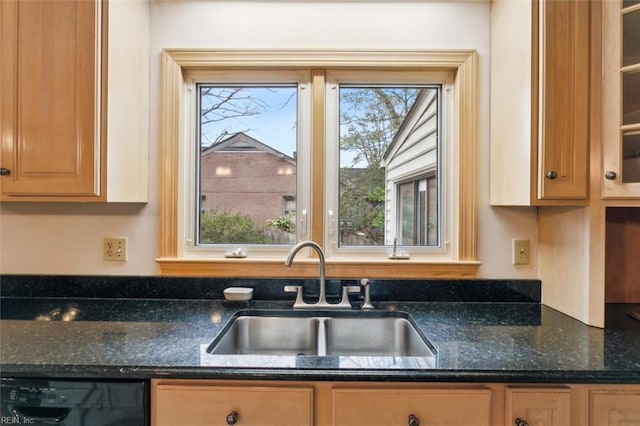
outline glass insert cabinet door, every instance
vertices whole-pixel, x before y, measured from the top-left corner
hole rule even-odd
[[[622,106],[623,110],[622,119],[623,132],[622,137],[622,182],[640,182],[640,2],[624,2],[624,6],[635,6],[623,9],[622,22],[623,27],[622,54]]]
[[[604,175],[603,198],[640,198],[640,1],[621,0],[620,1],[603,2],[603,19],[605,23],[603,37],[603,58],[605,71],[603,88],[604,140]]]

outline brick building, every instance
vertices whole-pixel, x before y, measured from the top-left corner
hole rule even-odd
[[[201,194],[202,200],[201,209],[208,210],[215,209],[221,212],[248,214],[258,226],[269,220],[290,213],[295,217],[296,167],[296,159],[274,149],[243,133],[238,133],[201,151]]]

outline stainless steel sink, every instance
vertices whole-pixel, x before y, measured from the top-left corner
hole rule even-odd
[[[329,318],[325,321],[326,355],[351,356],[387,356],[400,357],[429,356],[433,355],[433,350],[427,342],[426,338],[422,336],[408,319],[399,317],[384,317],[380,318]]]
[[[417,329],[409,316],[400,312],[313,312],[288,311],[245,311],[238,313],[206,350],[210,355],[285,355],[294,356],[367,358],[380,357],[406,357],[435,358],[435,349],[425,336]]]
[[[275,316],[259,316],[243,315],[235,318],[231,324],[210,347],[209,352],[213,354],[280,355],[317,355],[318,319],[314,318]]]

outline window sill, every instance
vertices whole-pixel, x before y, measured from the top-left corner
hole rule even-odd
[[[157,258],[163,276],[202,276],[225,277],[288,278],[318,277],[318,261],[313,259],[296,259],[292,267],[284,267],[284,259],[196,259],[174,258]],[[475,278],[480,261],[441,261],[409,260],[364,260],[326,259],[326,277],[331,278],[356,278],[369,277],[395,279],[456,278]]]

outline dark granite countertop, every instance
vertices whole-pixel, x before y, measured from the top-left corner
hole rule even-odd
[[[640,383],[640,328],[599,329],[587,326],[537,302],[524,301],[512,302],[378,302],[376,309],[407,312],[438,350],[435,368],[415,369],[379,369],[339,368],[312,360],[293,367],[266,366],[260,367],[215,366],[208,362],[202,352],[241,307],[229,305],[218,299],[80,298],[60,297],[8,297],[5,291],[1,300],[0,348],[2,376],[74,378],[189,378],[307,380],[511,382],[560,383]],[[256,300],[249,306],[253,309],[290,309],[292,301]]]
[[[283,293],[283,284],[302,285],[306,299],[317,299],[317,280],[142,277],[110,276],[51,276],[1,275],[0,280],[0,374],[4,377],[94,378],[116,379],[181,378],[365,381],[423,381],[565,383],[640,383],[640,321],[630,320],[624,313],[630,306],[608,307],[606,316],[612,320],[605,329],[589,327],[540,303],[540,282],[536,280],[372,280],[372,298],[378,311],[406,312],[438,351],[435,361],[424,367],[405,368],[401,362],[393,367],[343,365],[332,357],[298,356],[291,365],[262,358],[259,364],[244,367],[232,357],[223,363],[206,353],[206,348],[239,311],[247,308],[264,310],[283,309],[291,311],[294,295]],[[222,301],[222,289],[232,286],[254,287],[254,299],[249,306],[231,306]],[[358,284],[353,280],[327,280],[328,300],[339,298],[341,286]],[[356,306],[362,300],[355,295]]]

